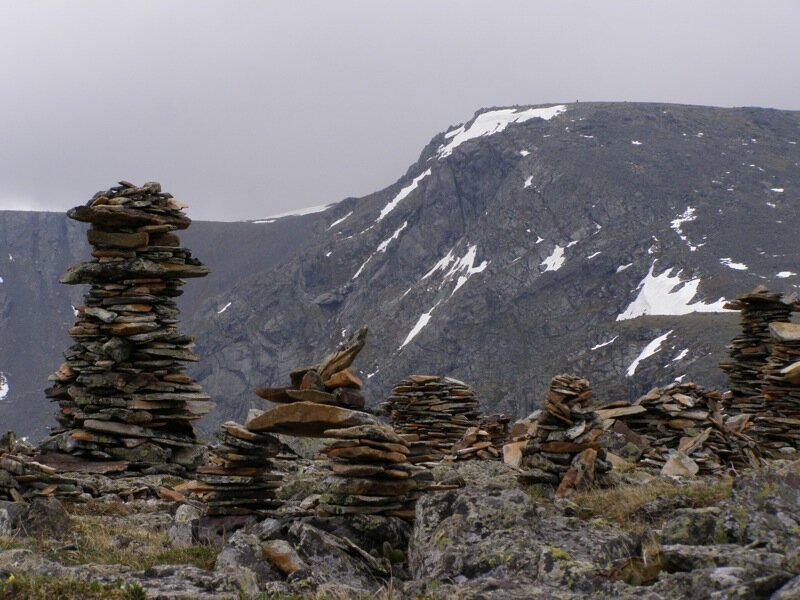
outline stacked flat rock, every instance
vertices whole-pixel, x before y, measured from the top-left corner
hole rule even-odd
[[[7,432],[0,440],[0,500],[8,500],[16,502],[27,502],[36,497],[58,497],[62,499],[75,499],[83,493],[84,489],[75,481],[57,474],[56,469],[40,463],[36,459],[34,449],[23,440],[17,440],[14,432]]]
[[[178,331],[178,309],[173,299],[182,293],[183,278],[205,276],[210,272],[183,247],[174,231],[187,228],[192,221],[181,212],[184,205],[162,191],[158,183],[148,183],[140,187],[121,181],[120,185],[96,194],[87,204],[69,210],[69,218],[90,223],[87,235],[94,259],[72,267],[60,278],[62,283],[92,285],[81,306],[76,309],[77,321],[69,331],[75,342],[64,354],[66,361],[50,378],[55,384],[45,393],[60,405],[59,425],[43,447],[95,460],[125,460],[134,470],[173,462],[173,472],[194,450],[196,440],[192,422],[211,410],[210,398],[186,371],[184,362],[199,360],[192,350],[193,338]]]
[[[800,324],[787,322],[774,322],[769,325],[772,340],[770,357],[763,369],[764,385],[762,392],[763,408],[754,418],[753,434],[761,440],[766,452],[776,456],[795,450],[800,450]]]
[[[325,437],[336,439],[321,451],[329,458],[328,467],[332,473],[325,481],[329,490],[320,497],[319,512],[324,515],[375,514],[400,517],[409,520],[414,519],[414,506],[419,496],[420,483],[423,487],[433,478],[427,469],[416,467],[408,462],[409,449],[407,443],[388,425],[368,425],[325,431]]]
[[[509,437],[508,425],[510,421],[510,417],[506,415],[491,415],[483,418],[478,426],[469,428],[462,438],[452,446],[446,459],[452,461],[459,461],[476,459],[489,460],[502,460],[503,454],[503,448]]]
[[[225,422],[215,436],[222,442],[211,451],[209,464],[197,468],[197,482],[186,488],[196,494],[208,507],[208,516],[255,514],[263,510],[277,508],[282,503],[274,498],[282,480],[281,474],[275,470],[272,460],[281,449],[281,442],[273,435],[256,433],[234,422]]]
[[[304,402],[362,410],[365,406],[365,399],[362,391],[363,381],[348,369],[365,344],[368,329],[365,325],[335,351],[327,356],[318,364],[293,370],[290,374],[291,385],[286,387],[268,388],[256,388],[256,394],[265,399],[278,404],[288,404]]]
[[[741,468],[749,466],[755,467],[761,465],[761,456],[756,441],[748,434],[752,424],[749,415],[738,415],[726,420],[722,413],[722,394],[715,390],[707,390],[692,382],[672,384],[663,388],[655,388],[631,404],[620,402],[607,404],[597,409],[597,414],[604,422],[605,426],[638,449],[631,458],[638,461],[639,465],[658,470],[665,474],[717,475],[730,466]]]
[[[605,450],[598,439],[602,433],[600,420],[590,402],[592,392],[587,379],[562,373],[552,379],[534,434],[522,449],[520,482],[524,484],[546,484],[556,488],[556,495],[561,496],[569,494],[571,490],[585,490],[595,485],[596,476],[610,470],[611,466],[606,460]]]
[[[763,386],[762,369],[770,355],[771,339],[769,324],[775,321],[788,321],[792,310],[793,298],[785,298],[781,293],[771,293],[761,285],[750,293],[737,296],[735,301],[725,304],[724,308],[741,312],[742,333],[736,336],[727,347],[730,357],[727,361],[720,363],[720,368],[728,374],[732,400],[725,407],[728,412],[758,412],[761,408],[759,401],[753,402],[752,397],[759,395]]]
[[[463,382],[448,377],[412,375],[394,387],[391,395],[384,404],[384,410],[389,416],[392,424],[399,433],[408,435],[411,451],[410,462],[415,463],[432,462],[440,459],[447,454],[454,443],[462,439],[470,427],[478,426],[481,412],[478,399],[473,389]]]

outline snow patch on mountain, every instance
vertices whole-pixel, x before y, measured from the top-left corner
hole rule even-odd
[[[671,330],[658,337],[645,346],[645,347],[640,353],[635,360],[631,363],[626,371],[626,376],[630,377],[634,375],[640,363],[656,353],[661,349],[662,344],[671,334],[673,330]]]
[[[621,265],[617,267],[616,272],[616,273],[620,273],[626,270],[631,267],[634,263],[626,263],[628,264]]]
[[[784,192],[784,188],[771,188],[770,191],[777,193],[782,193]]]
[[[678,235],[682,241],[686,242],[691,252],[696,251],[697,247],[691,244],[682,229],[682,224],[696,220],[695,208],[688,206],[684,212],[671,222],[671,227]]]
[[[529,176],[525,181],[524,184],[524,188],[528,188],[532,186],[532,184],[533,176]]]
[[[686,281],[680,279],[681,269],[673,276],[671,267],[658,275],[654,275],[655,261],[651,266],[648,273],[637,288],[639,292],[635,300],[617,317],[617,321],[627,320],[646,315],[683,315],[695,312],[726,312],[723,308],[726,299],[721,298],[716,302],[708,304],[702,301],[692,302],[697,293],[701,281],[699,277]]]
[[[415,338],[429,322],[433,312],[439,304],[438,302],[427,312],[422,314],[414,326],[398,349],[399,351]]]
[[[353,213],[353,211],[351,211],[341,218],[334,221],[328,228],[328,230],[332,229],[332,228],[341,223],[351,216]]]
[[[673,358],[671,362],[676,362],[681,360],[687,356],[689,352],[689,348],[684,348],[680,353]]]
[[[302,216],[322,212],[334,206],[336,203],[331,203],[323,205],[314,206],[290,211],[269,216],[259,220],[251,221],[254,224],[274,223],[278,219],[290,216]]]
[[[485,260],[480,264],[475,267],[475,261],[477,257],[477,245],[470,245],[463,257],[457,258],[452,248],[447,255],[438,261],[422,278],[424,280],[438,271],[448,269],[446,273],[444,274],[440,288],[455,277],[458,276],[455,287],[451,293],[451,296],[466,283],[472,275],[480,273],[484,271],[490,262]],[[452,262],[452,266],[448,267]]]
[[[598,344],[590,348],[590,352],[607,346],[611,344],[618,339],[619,336],[615,336],[615,337],[608,341],[601,343]]]
[[[6,399],[10,390],[10,386],[8,378],[6,374],[0,371],[0,401]]]
[[[450,133],[451,141],[447,144],[441,145],[437,150],[438,159],[442,159],[450,156],[455,148],[468,141],[475,138],[492,135],[503,131],[509,125],[513,123],[521,123],[536,118],[548,120],[567,110],[565,104],[544,108],[534,108],[525,110],[511,109],[503,109],[488,111],[479,115],[468,125],[464,125]]]
[[[786,278],[797,275],[796,274],[796,273],[789,271],[783,271],[776,273],[776,277],[781,278]]]
[[[413,179],[411,183],[400,190],[396,196],[382,209],[376,221],[379,222],[389,214],[398,204],[415,190],[416,190],[420,182],[423,179],[431,174],[431,169],[428,169]]]
[[[217,311],[217,314],[221,314],[223,313],[231,306],[232,302],[228,302],[228,303],[224,305],[221,309]]]
[[[393,232],[393,234],[379,244],[375,252],[372,253],[362,264],[352,278],[352,280],[357,279],[369,262],[379,253],[384,253],[392,241],[399,238],[400,233],[407,227],[408,223],[406,220],[398,229]]]
[[[729,257],[724,258],[720,258],[720,263],[725,266],[731,269],[736,270],[748,270],[747,265],[743,263],[735,262]]]
[[[564,248],[558,245],[557,244],[552,253],[540,264],[546,266],[544,272],[551,271],[557,271],[562,267],[565,261],[564,252]]]

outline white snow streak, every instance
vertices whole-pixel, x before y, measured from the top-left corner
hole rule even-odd
[[[377,252],[385,252],[390,243],[394,240],[398,238],[401,232],[407,227],[408,223],[406,221],[388,238],[379,244],[377,248]]]
[[[431,174],[431,169],[426,170],[426,171],[414,178],[410,184],[400,190],[396,196],[382,209],[376,221],[379,222],[395,208],[400,201],[401,201],[414,191],[418,186],[420,181]]]
[[[632,145],[636,145],[637,146],[642,145],[642,142],[641,142],[637,140],[632,140],[631,143]]]
[[[432,312],[438,306],[437,302],[427,313],[423,313],[420,317],[417,322],[398,349],[399,350],[405,346],[427,325],[430,320]]]
[[[4,283],[4,281],[2,277],[0,277],[0,283]]]
[[[631,267],[634,263],[626,263],[628,264],[621,265],[617,267],[616,272],[616,273],[620,273],[626,270]]]
[[[221,314],[224,312],[231,306],[232,302],[229,302],[219,310],[218,309],[217,314]]]
[[[688,222],[694,221],[696,219],[695,210],[693,207],[687,207],[683,214],[680,215],[671,222],[671,227],[689,247],[690,251],[695,251],[697,247],[691,244],[682,230],[682,224]]]
[[[565,111],[567,106],[559,105],[551,107],[522,110],[512,109],[502,109],[485,112],[477,116],[469,126],[463,125],[452,133],[452,139],[448,144],[440,146],[437,151],[439,159],[450,156],[455,148],[469,140],[501,132],[511,123],[521,123],[537,117],[548,120]]]
[[[564,249],[557,244],[551,255],[546,258],[541,264],[546,266],[544,272],[551,271],[556,271],[562,267],[565,261],[564,253]]]
[[[685,348],[677,355],[673,358],[671,362],[676,362],[681,360],[687,356],[689,352],[689,348]]]
[[[528,188],[532,186],[532,184],[533,176],[529,176],[525,181],[524,184],[524,188]]]
[[[787,278],[796,275],[796,273],[789,271],[782,271],[778,273],[777,272],[776,277],[781,278]]]
[[[530,152],[526,150],[522,150],[518,153],[520,153],[520,155],[524,157],[529,155],[530,153]]]
[[[335,203],[331,204],[328,204],[304,208],[273,215],[271,215],[259,220],[251,221],[251,223],[257,224],[272,223],[281,218],[291,216],[302,216],[322,212],[335,205]]]
[[[334,221],[328,228],[328,230],[332,229],[332,228],[341,223],[351,216],[353,213],[353,211],[350,211],[343,217]]]
[[[601,254],[601,251],[598,251],[586,257],[588,261],[594,258],[598,255]]]
[[[770,191],[777,193],[782,193],[784,192],[784,188],[771,188]]]
[[[636,298],[616,320],[619,321],[631,319],[645,315],[683,315],[695,312],[724,312],[723,306],[725,302],[724,298],[720,298],[716,303],[707,304],[702,301],[691,302],[695,296],[701,280],[697,278],[682,282],[680,278],[681,271],[671,275],[673,269],[670,268],[658,275],[654,275],[655,261],[651,266],[649,271],[638,287],[639,292]]]
[[[5,373],[0,372],[0,401],[4,400],[7,396],[10,390],[10,387],[8,379]]]
[[[488,266],[489,262],[485,260],[479,265],[475,267],[475,262],[477,255],[477,245],[470,245],[462,258],[456,258],[453,250],[450,250],[447,255],[435,264],[433,268],[426,273],[421,279],[425,280],[437,271],[446,269],[452,263],[452,265],[443,277],[442,285],[458,275],[456,285],[451,294],[451,296],[466,283],[471,276],[475,274],[480,273]]]
[[[626,372],[626,376],[630,377],[634,375],[636,370],[641,362],[659,351],[662,344],[672,332],[672,329],[666,333],[658,337],[647,345],[641,352],[637,358],[631,363]]]
[[[611,344],[620,336],[616,336],[610,340],[606,342],[600,343],[590,348],[590,351],[593,351],[602,348]]]
[[[724,258],[720,258],[720,263],[725,266],[731,269],[736,270],[748,270],[747,264],[735,262],[729,257]]]

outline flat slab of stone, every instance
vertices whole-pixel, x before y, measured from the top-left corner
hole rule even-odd
[[[267,411],[247,422],[246,426],[250,431],[280,433],[298,436],[311,437],[324,437],[324,431],[331,429],[346,428],[361,425],[376,425],[380,422],[376,417],[368,413],[346,409],[340,407],[309,402],[296,402],[282,405]]]
[[[92,473],[100,474],[118,472],[122,472],[126,470],[129,464],[127,461],[110,461],[90,460],[64,453],[46,453],[37,457],[37,461],[42,464],[57,469],[58,472],[69,472]]]

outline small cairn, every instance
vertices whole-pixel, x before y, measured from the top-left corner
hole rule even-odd
[[[787,322],[772,322],[769,326],[771,337],[771,354],[762,371],[764,382],[761,409],[754,417],[755,424],[752,431],[761,440],[766,452],[775,457],[790,456],[800,449],[800,324]]]
[[[599,407],[596,411],[609,435],[602,438],[609,452],[619,451],[623,460],[656,470],[665,475],[719,475],[730,466],[740,468],[761,465],[761,455],[755,440],[747,433],[752,425],[749,415],[739,415],[725,420],[722,413],[722,394],[715,390],[707,390],[692,382],[670,384],[664,388],[655,388],[631,404],[623,401],[610,403]],[[618,443],[611,441],[615,433]]]
[[[272,460],[280,450],[280,441],[273,435],[252,432],[245,427],[232,421],[227,421],[216,434],[221,443],[211,451],[209,464],[197,468],[197,482],[182,487],[182,491],[191,491],[208,506],[207,515],[212,516],[222,516],[256,514],[264,510],[277,508],[282,503],[274,498],[282,479],[281,474],[275,471]]]
[[[508,440],[509,433],[508,428],[510,417],[506,415],[498,414],[484,417],[478,426],[469,428],[461,439],[452,446],[445,460],[452,461],[460,461],[476,459],[487,460],[503,460],[503,447]]]
[[[175,230],[187,228],[192,221],[182,213],[184,206],[154,182],[138,186],[124,181],[106,191],[98,192],[87,204],[67,211],[70,218],[91,224],[86,235],[93,248],[92,260],[72,267],[60,278],[63,284],[91,284],[83,305],[76,308],[77,322],[69,331],[75,342],[64,354],[66,360],[50,378],[55,383],[45,393],[60,405],[59,426],[43,444],[43,449],[93,461],[120,461],[128,469],[183,473],[186,466],[193,466],[200,453],[192,423],[211,410],[210,398],[186,371],[184,362],[199,360],[193,352],[193,338],[178,331],[178,309],[173,299],[182,293],[183,278],[205,276],[210,272],[181,245]],[[71,460],[71,469],[81,470],[80,461]]]
[[[18,440],[13,432],[7,432],[0,440],[0,500],[7,500],[15,502],[28,502],[37,497],[54,497],[76,501],[86,490],[74,480],[58,475],[56,469],[37,462],[34,447],[22,440]]]
[[[319,512],[324,515],[377,514],[413,520],[415,503],[418,498],[419,481],[431,480],[430,472],[422,467],[415,467],[407,461],[409,450],[407,443],[388,425],[367,425],[325,431],[325,437],[336,439],[321,451],[328,457],[331,474],[325,481],[329,490],[320,499]]]
[[[256,388],[256,394],[262,398],[278,404],[289,404],[302,402],[362,410],[365,406],[365,399],[362,391],[364,382],[348,369],[365,344],[368,329],[365,325],[340,347],[318,364],[294,370],[290,374],[291,385],[287,387],[269,388]]]
[[[522,450],[520,482],[526,485],[544,484],[556,488],[556,496],[566,496],[573,490],[582,491],[594,487],[597,476],[611,469],[599,438],[602,433],[600,420],[590,402],[592,391],[587,380],[574,375],[562,374],[552,378],[547,394],[544,407],[540,413],[534,435],[526,444]]]
[[[385,402],[383,407],[396,431],[406,436],[411,452],[408,460],[415,464],[437,462],[449,452],[453,444],[461,440],[470,428],[478,426],[480,417],[480,405],[474,390],[463,382],[447,377],[420,375],[411,375],[393,388],[392,394]]]
[[[760,402],[752,399],[760,395],[763,384],[762,368],[769,357],[772,340],[769,329],[770,322],[783,322],[788,321],[792,311],[794,298],[786,298],[780,293],[772,293],[761,285],[748,294],[738,295],[735,301],[726,303],[724,308],[741,312],[742,333],[736,336],[727,347],[731,359],[719,364],[720,368],[728,374],[732,398],[725,406],[726,412],[731,413],[741,412],[756,413],[762,409]]]

